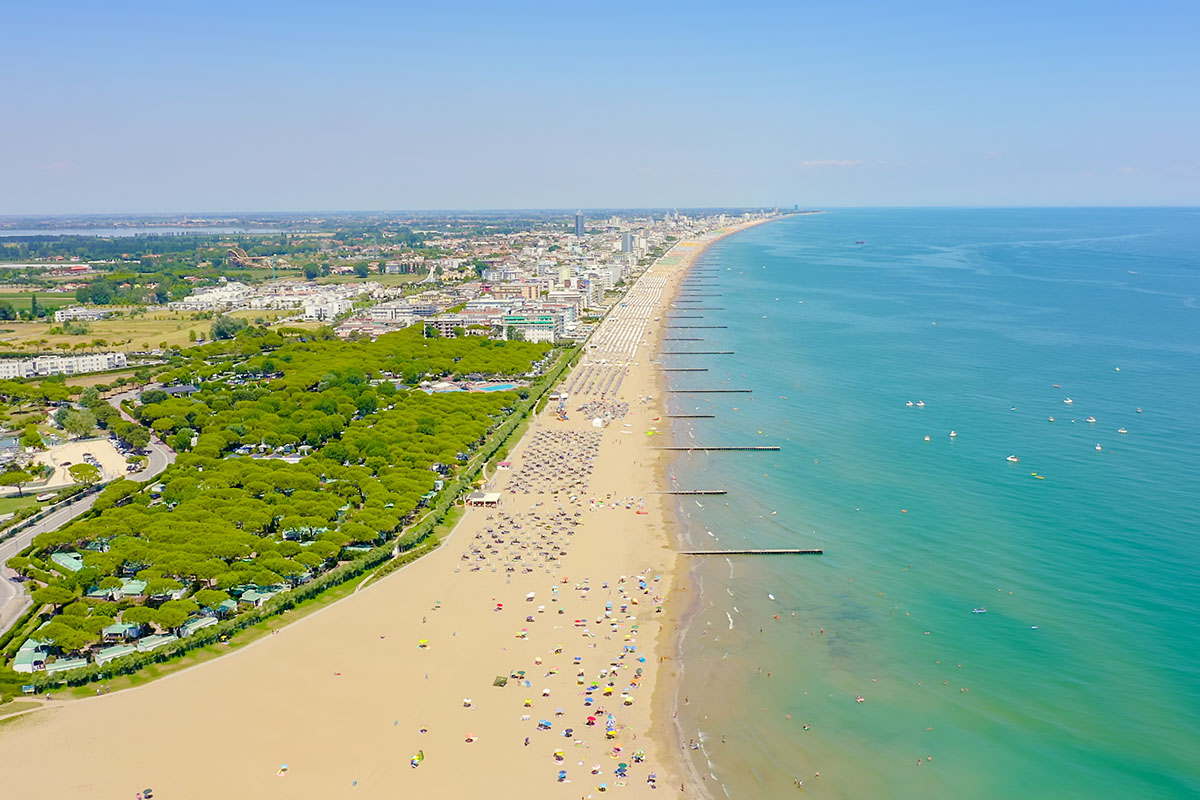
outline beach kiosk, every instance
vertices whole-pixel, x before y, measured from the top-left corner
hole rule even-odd
[[[495,508],[499,506],[501,495],[497,492],[489,492],[475,491],[466,496],[465,503],[468,507],[480,507]]]

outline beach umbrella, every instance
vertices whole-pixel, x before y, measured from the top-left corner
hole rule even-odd
[[[427,647],[428,643],[428,639],[420,639],[418,642],[418,646],[419,648],[423,648]]]

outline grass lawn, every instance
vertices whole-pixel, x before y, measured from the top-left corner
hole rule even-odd
[[[70,376],[65,379],[66,385],[83,387],[94,386],[100,384],[108,385],[114,383],[117,379],[122,377],[132,379],[137,370],[135,369],[129,369],[75,376]]]
[[[88,323],[88,333],[83,335],[50,334],[49,329],[59,327],[53,323],[9,321],[0,323],[0,348],[12,350],[25,350],[31,354],[46,352],[67,352],[77,344],[89,345],[99,339],[105,343],[91,350],[147,350],[160,347],[165,342],[168,347],[186,347],[193,343],[188,333],[193,330],[197,336],[209,337],[212,320],[194,318],[191,312],[156,310],[137,317],[105,320]],[[234,311],[230,316],[251,322],[258,317],[271,321],[295,312],[264,310]],[[67,345],[66,351],[59,345]]]
[[[60,293],[34,292],[3,287],[0,291],[0,299],[9,303],[18,311],[29,310],[31,306],[31,296],[36,295],[39,307],[44,308],[55,309],[76,304],[77,302],[73,293]]]
[[[22,488],[25,492],[25,496],[4,496],[0,497],[0,515],[16,512],[18,510],[26,507],[38,505],[35,494],[31,494],[29,488]]]
[[[27,701],[14,701],[0,705],[0,717],[6,716],[28,710],[40,706],[40,703]]]

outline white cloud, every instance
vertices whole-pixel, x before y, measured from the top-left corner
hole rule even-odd
[[[863,159],[843,160],[828,159],[826,160],[808,160],[800,162],[800,167],[806,168],[826,166],[849,167],[861,166],[865,163]]]

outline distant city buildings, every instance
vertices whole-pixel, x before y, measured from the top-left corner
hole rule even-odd
[[[377,284],[355,283],[321,285],[311,282],[292,280],[279,280],[256,286],[250,286],[237,282],[226,282],[210,287],[199,288],[186,298],[169,304],[171,310],[224,312],[236,310],[296,310],[300,319],[308,321],[327,321],[332,320],[352,310],[357,299],[374,291],[384,291]]]
[[[733,222],[758,218],[763,214],[747,214],[733,220],[720,213],[694,219],[674,212],[661,216],[610,217],[596,222],[586,231],[582,211],[576,213],[574,231],[552,226],[502,233],[478,233],[467,236],[430,239],[425,246],[463,256],[426,259],[424,268],[441,287],[371,306],[343,322],[337,329],[339,336],[374,337],[415,324],[422,325],[425,335],[449,336],[476,335],[540,342],[586,339],[597,321],[617,299],[613,292],[642,273],[653,258],[669,250],[675,243],[696,238]]]

